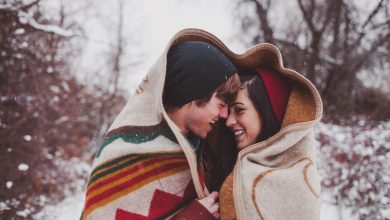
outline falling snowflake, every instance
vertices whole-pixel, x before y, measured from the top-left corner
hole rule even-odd
[[[20,165],[19,163],[18,169],[21,171],[27,171],[29,169],[29,165],[22,163]]]
[[[8,189],[12,188],[13,184],[13,182],[12,181],[8,181],[6,182],[6,186]]]
[[[32,140],[32,136],[30,135],[24,135],[24,140],[27,141],[31,141]]]

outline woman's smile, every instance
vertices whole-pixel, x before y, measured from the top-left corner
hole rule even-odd
[[[244,129],[240,129],[232,131],[234,132],[234,135],[236,142],[240,142],[240,139],[241,141],[244,137],[245,131]]]

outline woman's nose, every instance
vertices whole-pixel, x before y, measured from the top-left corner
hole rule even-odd
[[[236,120],[233,114],[229,114],[226,121],[226,126],[230,127],[234,125],[236,122]]]

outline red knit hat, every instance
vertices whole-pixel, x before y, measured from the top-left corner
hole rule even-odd
[[[280,126],[281,126],[287,106],[288,101],[291,90],[291,86],[286,79],[283,78],[278,74],[274,71],[270,69],[262,69],[258,68],[257,71],[259,75],[262,80],[270,102],[272,107],[273,112]]]

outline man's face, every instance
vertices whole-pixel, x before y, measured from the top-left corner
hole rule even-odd
[[[189,112],[188,112],[185,125],[189,132],[193,133],[196,136],[202,139],[205,139],[207,135],[212,129],[213,127],[220,118],[227,118],[228,114],[228,107],[226,103],[222,100],[217,97],[215,92],[209,101],[205,104],[201,106],[196,105],[194,100],[189,104],[191,104]]]

